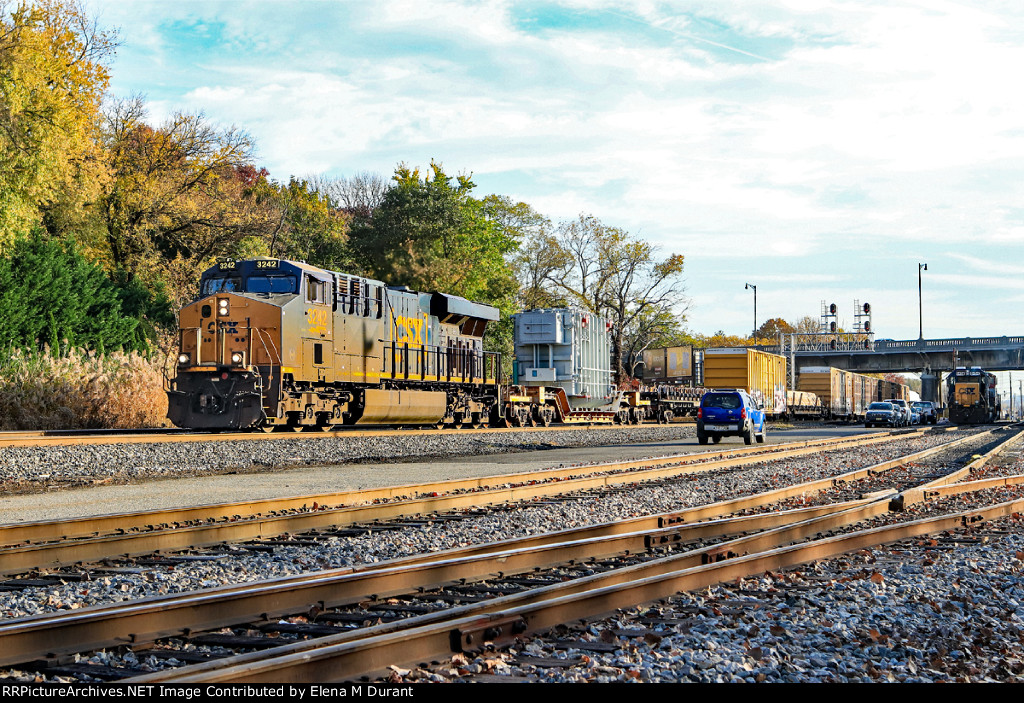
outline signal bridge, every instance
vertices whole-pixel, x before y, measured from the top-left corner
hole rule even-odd
[[[763,350],[784,355],[790,360],[791,373],[796,373],[801,368],[813,366],[830,366],[862,373],[906,372],[920,373],[922,380],[922,397],[926,400],[937,400],[938,374],[962,366],[979,366],[988,371],[1024,369],[1024,336],[1001,336],[903,340],[873,340],[873,334],[853,333],[825,333],[821,334],[796,334],[780,335],[780,345],[757,347]]]

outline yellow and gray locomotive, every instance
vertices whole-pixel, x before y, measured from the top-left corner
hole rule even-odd
[[[258,258],[244,261],[223,260],[202,274],[198,299],[183,308],[179,316],[179,352],[176,376],[168,385],[169,419],[179,427],[203,429],[329,428],[345,425],[483,425],[499,404],[500,355],[483,350],[482,339],[487,323],[499,319],[498,309],[449,294],[416,292],[369,279],[279,259]]]

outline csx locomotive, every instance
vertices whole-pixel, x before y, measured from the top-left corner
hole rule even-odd
[[[995,374],[985,371],[979,367],[957,367],[947,378],[947,401],[950,421],[955,424],[982,424],[994,422],[998,419],[1001,412],[1001,398],[996,390],[997,380]]]
[[[175,377],[168,383],[169,419],[180,428],[231,429],[290,427],[297,430],[362,424],[481,425],[499,413],[499,354],[483,351],[482,338],[487,324],[500,318],[496,308],[441,293],[420,293],[367,278],[339,273],[272,257],[244,261],[222,260],[202,274],[198,299],[182,308],[179,317],[180,350]]]

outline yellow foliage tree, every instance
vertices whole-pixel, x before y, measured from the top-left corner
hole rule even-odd
[[[14,238],[41,223],[58,233],[83,221],[106,177],[100,142],[101,106],[110,78],[105,63],[114,53],[116,36],[99,30],[89,21],[77,0],[37,0],[17,3],[0,2],[0,249],[6,248]]]

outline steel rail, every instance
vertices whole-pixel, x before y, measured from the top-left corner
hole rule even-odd
[[[892,461],[829,479],[658,516],[653,516],[472,547],[431,555],[419,555],[380,564],[348,568],[238,586],[228,586],[197,593],[146,599],[129,605],[113,604],[53,615],[24,618],[0,627],[0,663],[23,662],[27,652],[37,658],[123,643],[127,640],[138,643],[180,633],[185,629],[200,631],[307,610],[313,603],[322,608],[365,599],[370,593],[382,597],[447,581],[480,578],[496,572],[513,573],[545,564],[617,553],[634,553],[683,541],[765,529],[825,515],[847,507],[822,506],[687,525],[714,514],[725,515],[742,508],[767,505],[794,494],[804,494],[896,466]],[[740,546],[719,546],[697,551],[719,557]],[[936,447],[904,457],[904,463],[936,451]],[[735,544],[762,544],[761,537],[751,536]],[[872,498],[855,503],[867,504],[878,499]],[[610,547],[599,542],[614,539]]]
[[[512,638],[542,632],[562,623],[599,617],[627,608],[732,580],[781,569],[910,538],[965,527],[1022,511],[1024,500],[1015,500],[989,507],[818,539],[807,543],[769,549],[703,565],[682,568],[655,575],[642,575],[623,583],[597,586],[583,592],[566,594],[531,603],[520,603],[526,598],[508,595],[500,605],[505,607],[489,613],[448,612],[453,619],[341,641],[342,635],[324,639],[319,647],[299,648],[295,651],[242,655],[230,660],[234,665],[224,666],[225,662],[189,667],[173,672],[161,672],[126,680],[135,683],[159,681],[190,682],[317,682],[347,680],[386,671],[387,666],[412,664],[448,656],[457,651],[473,650],[486,642],[501,644],[512,642]]]
[[[477,507],[482,505],[529,500],[550,495],[665,478],[681,474],[709,471],[738,465],[789,458],[820,451],[820,446],[802,446],[797,449],[708,461],[679,464],[678,457],[616,463],[556,470],[559,476],[600,472],[599,475],[540,483],[541,477],[549,477],[549,472],[522,473],[514,476],[528,482],[521,485],[492,488],[469,493],[453,493],[389,502],[230,520],[137,532],[122,531],[112,534],[8,547],[0,550],[0,573],[10,574],[23,573],[34,568],[44,568],[165,551],[173,551],[250,540],[265,539],[291,533]],[[180,511],[158,511],[71,521],[71,526],[62,521],[7,526],[0,530],[0,542],[11,543],[28,535],[45,533],[50,540],[54,530],[68,535],[81,534],[82,525],[96,526],[101,523],[109,529],[122,517],[124,526],[141,516],[145,519],[164,518],[166,524],[184,520],[186,514],[193,522],[202,517],[201,509],[188,508]],[[453,483],[459,487],[509,482],[509,475],[484,479],[460,480],[443,484],[450,490]],[[369,495],[396,495],[400,487],[352,494],[365,497]],[[622,473],[605,473],[652,464],[670,466]],[[414,489],[429,493],[442,484],[427,484]],[[876,436],[868,436],[861,445],[884,441]],[[973,435],[942,446],[949,447],[977,436]],[[266,501],[279,507],[281,503]],[[883,435],[889,441],[894,437]]]
[[[811,508],[660,529],[650,526],[627,533],[593,535],[593,529],[581,538],[542,544],[533,539],[523,540],[512,549],[466,549],[277,580],[171,596],[156,597],[16,620],[0,625],[0,666],[129,643],[138,644],[185,633],[209,630],[321,608],[344,606],[486,577],[532,572],[536,569],[613,556],[645,552],[654,545],[666,544],[683,539],[711,538],[774,527],[843,508],[820,506]],[[691,557],[699,563],[701,553],[713,549],[696,550]]]
[[[431,626],[433,622],[447,620],[448,650],[442,635],[439,648],[427,652],[418,650],[404,662],[420,661],[455,651],[456,633],[463,646],[468,647],[502,633],[507,641],[510,635],[524,634],[580,617],[594,617],[591,611],[531,626],[521,617],[501,612],[484,617],[484,613],[507,608],[527,608],[545,599],[563,597],[591,588],[602,590],[629,580],[648,579],[652,569],[660,572],[655,578],[661,578],[666,564],[677,570],[689,568],[698,579],[703,568],[692,564],[693,556],[700,555],[703,562],[736,564],[742,554],[759,549],[786,555],[794,550],[779,550],[782,544],[879,515],[891,509],[884,497],[849,502],[835,506],[839,511],[719,545],[619,570],[613,574],[600,574],[491,601],[336,636],[287,645],[267,651],[251,653],[138,678],[139,682],[289,681],[324,680],[324,674],[342,679],[381,669],[397,660],[385,661],[377,651],[366,652],[358,646],[360,641],[377,637],[395,643],[394,631]],[[375,664],[372,669],[338,675],[334,657],[347,658],[346,645],[357,655],[351,658],[364,667],[366,653]],[[1016,512],[1024,505],[1024,501],[1012,501],[985,511],[967,511],[966,515],[985,515],[987,519]],[[957,525],[957,516],[919,520],[911,525],[934,525],[942,521],[937,531]],[[854,534],[904,534],[908,528],[899,524],[890,528],[878,528]],[[1014,444],[1019,435],[989,451],[984,457],[986,461]],[[730,577],[715,578],[683,588],[668,591],[690,590],[726,580]],[[820,545],[838,541],[845,543],[858,537],[840,537],[817,541]],[[457,628],[451,618],[477,618]],[[760,565],[738,575],[746,576],[760,571]],[[413,637],[399,638],[400,646],[408,646]],[[836,553],[865,547],[862,542]],[[624,602],[614,608],[635,606],[636,602]],[[801,549],[815,551],[820,548],[813,544]],[[782,566],[803,561],[798,558]],[[650,600],[672,594],[663,593]],[[879,544],[890,540],[880,537]],[[790,511],[795,515],[806,511]]]
[[[955,494],[959,492],[967,492],[954,488],[942,489],[943,486],[952,486],[965,477],[985,466],[988,461],[1000,453],[1024,440],[1024,431],[1018,425],[1016,430],[1006,428],[990,431],[991,435],[997,432],[1015,431],[1015,433],[994,450],[980,456],[976,455],[973,460],[963,467],[944,476],[938,477],[930,481],[903,492],[900,499],[904,507],[935,496]]]

